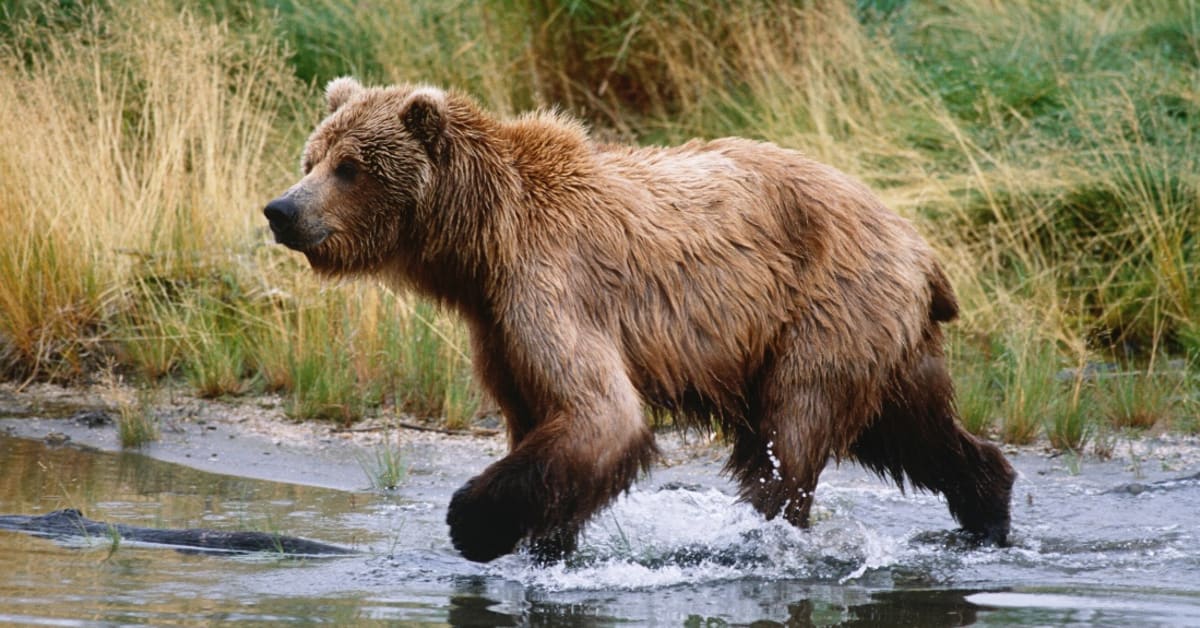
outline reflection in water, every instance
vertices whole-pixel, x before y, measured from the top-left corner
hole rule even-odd
[[[207,473],[161,462],[134,452],[109,453],[85,451],[74,447],[50,447],[40,442],[0,437],[0,496],[7,514],[39,514],[63,508],[79,508],[93,518],[150,526],[188,527],[206,525],[213,522],[266,526],[286,518],[298,503],[318,503],[330,514],[337,515],[357,511],[362,505],[363,495],[284,483],[267,482]]]
[[[964,547],[935,497],[903,494],[853,469],[831,468],[817,501],[820,518],[809,532],[762,519],[716,484],[658,490],[653,480],[634,490],[587,528],[579,554],[566,563],[541,569],[519,554],[482,566],[463,561],[450,548],[443,521],[444,502],[456,482],[393,496],[348,492],[205,473],[132,453],[110,454],[0,436],[0,514],[43,514],[59,508],[80,508],[92,518],[143,526],[255,530],[303,536],[359,549],[361,555],[318,561],[194,556],[94,537],[65,544],[0,530],[0,623],[208,624],[214,622],[384,624],[583,626],[634,624],[830,626],[1016,624],[1200,624],[1199,487],[1196,482],[1171,482],[1169,474],[1144,480],[1153,490],[1110,490],[1130,481],[1121,468],[1100,466],[1076,477],[1026,465],[1018,489],[1013,548],[976,550]],[[688,479],[714,477],[712,465],[690,463],[664,473]]]

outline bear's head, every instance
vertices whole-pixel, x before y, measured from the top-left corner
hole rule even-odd
[[[436,88],[408,85],[385,88],[365,88],[352,78],[339,78],[329,83],[326,90],[328,114],[309,137],[302,158],[303,178],[279,197],[269,202],[264,210],[276,241],[305,254],[315,271],[331,275],[377,272],[416,244],[411,241],[420,223],[419,213],[431,205],[438,171],[444,166],[448,151],[446,131],[450,96]]]

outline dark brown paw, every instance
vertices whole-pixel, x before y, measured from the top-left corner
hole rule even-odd
[[[986,525],[979,529],[964,530],[979,546],[996,547],[1009,547],[1008,537],[1010,528],[1009,523],[1006,521],[1002,523]]]
[[[526,535],[527,526],[524,522],[518,505],[489,494],[486,490],[475,490],[475,479],[469,481],[456,491],[452,498],[448,509],[446,521],[450,528],[450,536],[453,545],[466,559],[477,562],[488,562],[513,551],[520,540]]]

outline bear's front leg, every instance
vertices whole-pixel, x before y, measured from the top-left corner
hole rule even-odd
[[[451,500],[447,516],[453,545],[464,557],[477,562],[487,562],[514,551],[518,543],[530,533],[534,523],[529,515],[538,507],[527,499],[535,491],[529,490],[516,490],[504,495],[479,490],[476,477],[457,490]],[[530,551],[538,563],[549,564],[565,559],[575,548],[580,525],[566,525],[539,536],[533,536]]]
[[[650,463],[656,452],[653,438],[642,417],[638,397],[613,350],[594,349],[590,354],[608,359],[572,360],[564,356],[548,370],[555,378],[539,377],[542,393],[528,396],[533,407],[548,408],[543,420],[527,422],[534,426],[506,457],[493,464],[461,487],[451,499],[446,519],[454,547],[470,560],[486,562],[513,551],[522,539],[528,538],[540,561],[558,560],[573,551],[576,535],[589,518],[627,488]]]
[[[522,539],[529,538],[539,561],[550,562],[563,558],[574,549],[576,533],[592,515],[629,487],[641,471],[648,467],[655,453],[652,435],[644,426],[626,431],[598,425],[600,417],[586,421],[555,420],[532,431],[513,452],[464,484],[451,499],[446,518],[453,546],[468,560],[486,562],[513,551]]]

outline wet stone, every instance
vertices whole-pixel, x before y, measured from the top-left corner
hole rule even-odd
[[[90,428],[96,428],[114,424],[113,420],[109,413],[103,410],[84,410],[73,414],[70,418],[71,421]]]
[[[53,431],[48,433],[47,433],[43,439],[47,444],[54,445],[63,445],[71,440],[70,436],[61,432]]]

